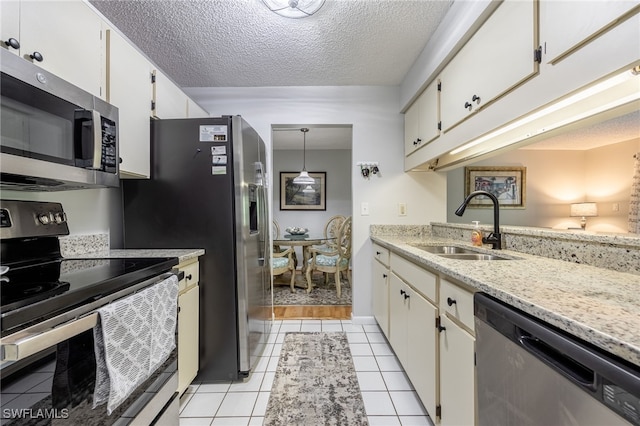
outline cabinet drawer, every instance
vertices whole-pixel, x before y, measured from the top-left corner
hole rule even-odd
[[[185,263],[178,265],[178,269],[184,272],[184,279],[180,281],[179,286],[179,293],[193,286],[198,284],[199,280],[199,261],[189,263]]]
[[[385,248],[374,243],[373,246],[374,257],[384,265],[389,267],[389,260],[390,254],[389,250]]]
[[[391,269],[400,277],[412,286],[425,297],[437,305],[437,279],[436,275],[403,258],[396,255],[391,255],[390,259]]]
[[[440,279],[440,309],[447,313],[450,318],[455,318],[471,330],[474,330],[474,318],[473,293],[450,282],[445,279]]]

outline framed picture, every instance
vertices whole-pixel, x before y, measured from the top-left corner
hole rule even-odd
[[[465,167],[465,197],[469,195],[472,191],[483,190],[492,193],[498,200],[501,208],[525,208],[526,194],[526,167],[517,167],[507,166],[505,167]],[[476,196],[469,202],[468,207],[485,208],[493,207],[492,201],[487,196]]]
[[[293,179],[301,173],[299,172],[280,172],[280,210],[326,210],[326,172],[308,172],[309,176],[313,178],[316,183],[309,185],[301,185],[293,183]]]

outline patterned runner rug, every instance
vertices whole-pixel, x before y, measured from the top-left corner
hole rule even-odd
[[[263,424],[267,426],[298,425],[334,425],[349,426],[368,425],[366,414],[346,335],[342,332],[329,333],[325,332],[297,332],[286,333]]]
[[[315,286],[310,294],[306,292],[306,280],[301,276],[297,276],[296,293],[291,293],[289,284],[290,274],[284,274],[283,277],[278,277],[274,289],[274,305],[278,306],[287,305],[346,305],[350,306],[352,303],[352,290],[346,278],[341,279],[341,296],[338,300],[333,274],[330,274],[329,283],[325,284],[323,274],[313,274],[312,279]]]

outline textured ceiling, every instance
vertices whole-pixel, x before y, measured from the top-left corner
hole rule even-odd
[[[315,15],[302,19],[284,18],[268,10],[261,0],[89,0],[95,7],[181,87],[327,86],[338,85],[399,85],[452,3],[448,0],[328,0]]]

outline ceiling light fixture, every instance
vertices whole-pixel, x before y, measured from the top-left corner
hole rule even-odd
[[[304,18],[312,15],[318,11],[324,4],[326,0],[262,0],[263,3],[273,12],[281,16],[289,18]]]
[[[293,184],[306,185],[310,185],[315,184],[315,180],[310,176],[306,170],[306,133],[310,130],[307,128],[301,128],[300,131],[303,132],[303,167],[301,172],[298,176],[293,179]]]

